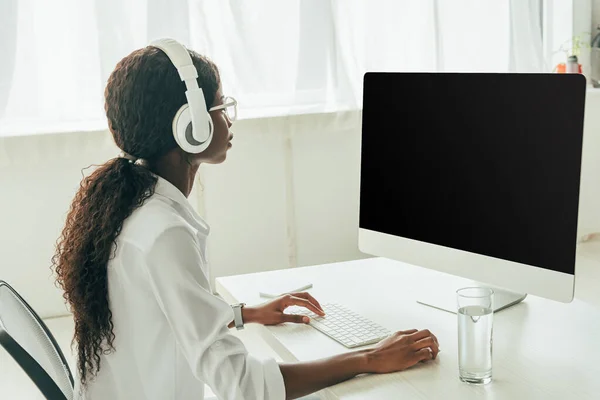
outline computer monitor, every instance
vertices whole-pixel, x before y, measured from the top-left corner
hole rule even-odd
[[[521,301],[527,293],[569,303],[573,299],[586,79],[580,74],[455,73],[369,73],[364,76],[360,190],[359,248],[362,252],[437,270],[473,280],[496,289],[495,306],[496,311]],[[447,296],[437,297],[454,300],[453,304],[422,303],[455,312],[454,288],[448,288]]]

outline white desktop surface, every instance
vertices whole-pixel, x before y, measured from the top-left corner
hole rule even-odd
[[[255,304],[267,301],[258,295],[258,288],[282,280],[310,281],[315,286],[308,291],[320,302],[336,302],[347,306],[391,330],[429,329],[438,337],[441,351],[437,360],[402,372],[383,375],[364,375],[321,391],[318,395],[327,399],[492,399],[497,400],[600,399],[600,309],[591,304],[600,304],[600,263],[588,247],[588,257],[577,270],[583,301],[576,290],[576,298],[572,303],[564,304],[528,295],[524,302],[496,314],[494,321],[493,352],[493,382],[487,385],[474,387],[458,380],[457,353],[457,328],[456,315],[421,305],[416,302],[419,292],[467,282],[459,278],[385,259],[378,258],[218,278],[217,290],[228,301]],[[278,326],[262,328],[263,338],[286,361],[306,361],[350,351],[309,326],[285,324]]]

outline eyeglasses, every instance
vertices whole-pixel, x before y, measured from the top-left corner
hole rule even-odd
[[[225,97],[223,104],[211,108],[207,111],[212,111],[223,110],[227,116],[232,122],[236,120],[237,116],[237,101],[232,97]]]

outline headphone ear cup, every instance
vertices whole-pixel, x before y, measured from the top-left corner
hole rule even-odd
[[[208,124],[204,128],[207,132],[203,135],[194,135],[194,133],[199,133],[193,131],[190,109],[188,104],[184,104],[178,111],[174,117],[172,126],[174,137],[180,148],[189,153],[195,154],[200,153],[208,148],[211,142],[214,129],[212,119],[208,114]],[[206,137],[205,141],[199,142],[194,136]]]

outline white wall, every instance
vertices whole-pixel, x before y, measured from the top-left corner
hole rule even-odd
[[[598,31],[596,29],[600,22],[600,0],[593,0],[592,5],[592,22],[593,20],[592,27],[592,34],[595,34],[593,33]]]
[[[212,229],[209,245],[209,256],[214,274],[218,276],[353,259],[364,257],[357,249],[360,117],[357,112],[341,115],[300,116],[262,120],[239,121],[234,127],[235,139],[226,164],[201,168],[203,191],[198,184],[190,199],[206,217]],[[107,132],[97,132],[9,138],[0,139],[0,277],[15,286],[43,317],[66,313],[60,291],[54,287],[49,267],[55,241],[59,234],[67,209],[80,181],[82,168],[94,163],[101,163],[118,153]],[[600,231],[600,105],[600,90],[588,93],[582,185],[580,232]]]
[[[587,93],[585,118],[584,137],[584,145],[582,157],[581,187],[580,194],[580,206],[578,230],[580,236],[593,232],[600,232],[600,89],[589,89]]]
[[[275,269],[358,258],[357,237],[358,209],[360,116],[358,112],[340,115],[323,115],[299,116],[238,122],[234,128],[235,138],[226,163],[218,166],[206,166],[201,173],[204,186],[205,215],[211,226],[211,238],[209,242],[209,255],[215,276],[227,275],[259,270]]]

